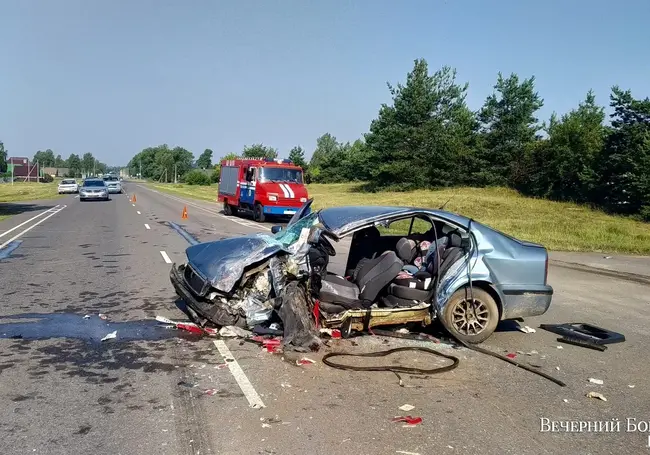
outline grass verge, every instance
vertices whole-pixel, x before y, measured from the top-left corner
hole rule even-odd
[[[635,254],[650,254],[650,224],[640,222],[624,217],[614,216],[579,205],[525,197],[513,190],[502,188],[460,188],[431,191],[424,190],[400,193],[381,192],[377,193],[360,192],[356,184],[308,184],[309,196],[314,198],[314,208],[320,208],[345,205],[389,205],[437,208],[449,200],[444,209],[470,217],[480,222],[518,238],[543,244],[551,250],[568,251],[612,252]],[[217,185],[201,186],[151,184],[155,188],[165,192],[202,200],[216,201]]]
[[[58,194],[57,187],[59,182],[55,181],[51,183],[19,182],[0,184],[0,220],[7,218],[12,215],[25,211],[26,207],[16,206],[8,203],[12,203],[26,201],[47,200],[56,199],[63,196]]]

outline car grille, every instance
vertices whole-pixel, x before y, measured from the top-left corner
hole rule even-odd
[[[203,296],[204,292],[205,285],[205,281],[195,272],[189,264],[185,267],[184,276],[185,281],[188,286],[196,295]]]

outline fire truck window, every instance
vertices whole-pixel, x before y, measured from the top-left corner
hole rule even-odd
[[[254,180],[254,176],[255,168],[248,168],[246,172],[246,180],[248,181],[252,181]]]
[[[303,182],[303,176],[301,171],[296,169],[283,168],[271,167],[265,167],[260,169],[260,180],[263,181],[290,182],[302,184]]]

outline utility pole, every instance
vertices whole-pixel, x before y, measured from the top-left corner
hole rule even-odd
[[[139,178],[142,179],[142,166],[141,157],[139,161],[140,163],[140,169]]]
[[[37,183],[40,183],[40,174],[39,163],[37,159],[36,163],[37,177]]]
[[[94,157],[93,168],[93,176],[96,176],[96,161],[97,161]]]
[[[179,183],[177,181],[177,165],[175,162],[174,167],[174,182],[175,184]]]

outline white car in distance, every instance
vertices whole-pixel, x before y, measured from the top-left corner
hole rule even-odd
[[[68,193],[78,193],[79,189],[78,182],[74,179],[64,179],[59,183],[58,188],[58,192],[59,194]]]

